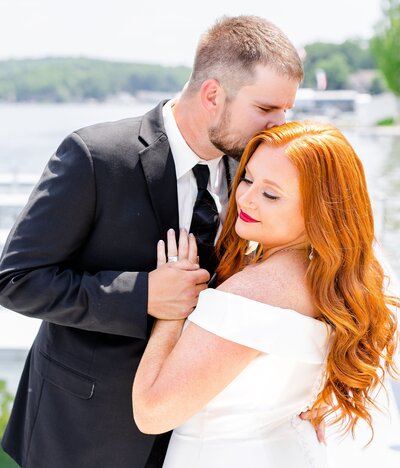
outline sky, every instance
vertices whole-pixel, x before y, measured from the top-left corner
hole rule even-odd
[[[198,38],[215,20],[224,15],[252,14],[264,17],[278,25],[298,48],[315,41],[338,42],[357,37],[368,39],[373,35],[374,26],[381,17],[381,0],[158,0],[0,0],[0,59],[54,56],[81,56],[135,62],[191,66]]]

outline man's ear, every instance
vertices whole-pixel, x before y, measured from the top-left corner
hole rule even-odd
[[[214,79],[208,79],[202,83],[200,90],[200,98],[202,105],[208,112],[213,114],[217,112],[221,105],[225,100],[225,93],[223,89],[218,80]]]

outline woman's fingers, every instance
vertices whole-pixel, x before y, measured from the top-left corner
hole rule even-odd
[[[167,235],[167,262],[187,260],[194,264],[199,264],[196,239],[193,234],[188,235],[186,230],[182,228],[179,235],[179,247],[177,246],[175,232],[173,229],[168,230]],[[160,249],[160,253],[158,256],[162,254]]]
[[[177,261],[178,259],[178,251],[176,241],[175,232],[173,229],[169,229],[167,233],[167,257],[168,261]]]
[[[184,260],[188,259],[189,251],[189,241],[187,231],[184,229],[180,229],[178,253],[179,260]]]
[[[160,240],[157,244],[157,267],[158,267],[166,263],[166,261],[165,244],[163,240]]]
[[[189,234],[188,249],[188,258],[190,262],[195,263],[199,263],[199,260],[197,254],[197,244],[195,236],[191,233]]]

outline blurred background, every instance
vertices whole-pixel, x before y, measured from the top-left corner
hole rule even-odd
[[[0,0],[0,250],[4,246],[8,233],[52,153],[67,134],[85,125],[143,114],[162,99],[176,96],[189,77],[198,37],[222,15],[252,14],[264,17],[281,27],[298,49],[304,62],[305,78],[288,119],[316,118],[333,122],[344,132],[363,161],[374,210],[376,223],[377,251],[390,278],[392,291],[400,295],[398,279],[400,275],[400,76],[400,0],[338,0],[334,1],[304,0],[300,2],[257,0],[207,0],[191,3],[178,0],[143,2],[139,4],[129,0],[94,0],[59,2],[52,0]],[[0,440],[4,430],[27,352],[35,336],[39,322],[0,308]],[[392,468],[400,466],[399,383],[390,381],[388,385],[389,415],[377,415],[381,428],[373,445],[365,451],[348,440],[333,442],[341,466],[376,466]],[[17,466],[0,451],[0,468]]]

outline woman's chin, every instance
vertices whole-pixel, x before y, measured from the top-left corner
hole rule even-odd
[[[243,229],[239,224],[239,227],[237,222],[235,226],[235,231],[238,236],[242,239],[246,240],[250,242],[258,244],[258,241],[252,236],[250,236],[246,229]]]
[[[235,225],[235,231],[238,236],[242,239],[250,241],[254,241],[257,242],[253,237],[249,235],[248,229],[244,228],[243,227],[242,223],[239,221],[237,221]]]

